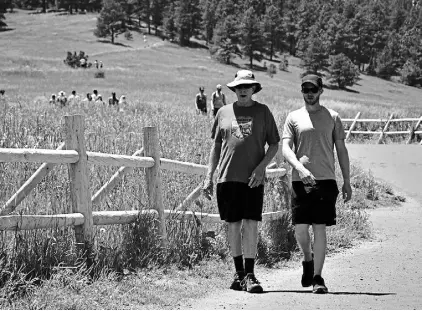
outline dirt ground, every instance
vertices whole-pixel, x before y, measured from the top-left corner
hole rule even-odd
[[[383,207],[370,211],[370,217],[375,234],[375,239],[362,243],[356,248],[327,257],[323,272],[323,276],[330,291],[328,295],[313,295],[310,288],[302,288],[300,283],[301,271],[300,264],[292,268],[285,268],[264,273],[257,269],[257,274],[264,288],[264,294],[251,294],[233,291],[223,288],[210,290],[210,295],[204,299],[192,301],[186,308],[199,309],[422,309],[422,199],[422,145],[361,145],[349,144],[348,149],[351,158],[360,162],[363,167],[371,170],[375,177],[385,180],[393,186],[397,193],[405,195],[408,201],[399,207]]]

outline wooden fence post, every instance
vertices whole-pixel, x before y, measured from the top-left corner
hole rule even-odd
[[[86,151],[84,136],[84,121],[81,115],[75,115],[73,116],[65,116],[65,125],[66,137],[65,141],[67,150],[76,150],[79,155],[79,161],[69,165],[69,174],[71,195],[72,211],[74,213],[80,213],[84,215],[84,224],[79,226],[75,226],[75,237],[78,247],[90,253],[93,243],[93,221],[91,197],[89,187],[89,175],[87,166],[88,162]]]
[[[146,175],[147,190],[150,208],[157,210],[159,219],[159,233],[163,246],[167,245],[167,236],[166,231],[164,210],[162,190],[160,163],[161,154],[160,156],[159,137],[157,127],[144,127],[143,132],[143,140],[144,156],[154,158],[155,164],[153,167],[145,169]]]
[[[415,134],[414,133],[418,128],[422,121],[422,115],[419,120],[417,122],[415,126],[416,127],[412,127],[411,125],[411,128],[408,140],[407,140],[406,144],[410,144],[412,141]]]
[[[346,141],[348,140],[351,134],[351,133],[355,126],[359,117],[360,117],[361,112],[358,112],[347,133],[345,140]]]
[[[377,143],[380,144],[381,144],[384,136],[384,132],[386,132],[391,121],[394,116],[394,114],[391,114],[390,117],[384,127],[381,133]]]

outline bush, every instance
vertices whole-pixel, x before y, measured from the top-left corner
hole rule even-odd
[[[96,71],[94,75],[95,78],[105,78],[105,72],[103,71]]]
[[[330,56],[329,62],[330,62],[329,70],[330,74],[328,78],[329,78],[329,82],[333,83],[337,83],[340,89],[344,89],[347,86],[353,86],[359,79],[359,70],[347,56],[342,53],[341,54]]]
[[[78,55],[76,51],[72,54],[72,53],[68,51],[66,59],[65,58],[64,63],[73,68],[88,68],[92,66],[92,63],[88,63],[88,55],[86,55],[84,51],[80,51]],[[84,61],[81,63],[82,58]]]
[[[401,79],[404,84],[411,86],[415,86],[419,84],[422,84],[422,69],[412,60],[407,60],[400,71]]]

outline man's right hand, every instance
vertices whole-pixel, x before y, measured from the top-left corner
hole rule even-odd
[[[209,200],[211,200],[213,193],[213,183],[212,179],[207,178],[206,180],[205,178],[204,184],[202,190],[204,196]]]

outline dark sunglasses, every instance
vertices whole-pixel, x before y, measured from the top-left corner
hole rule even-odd
[[[302,88],[302,93],[306,94],[310,92],[315,93],[316,93],[320,90],[319,89],[318,87],[314,87],[310,88]]]
[[[253,84],[243,84],[236,86],[235,89],[247,89],[252,88]]]

